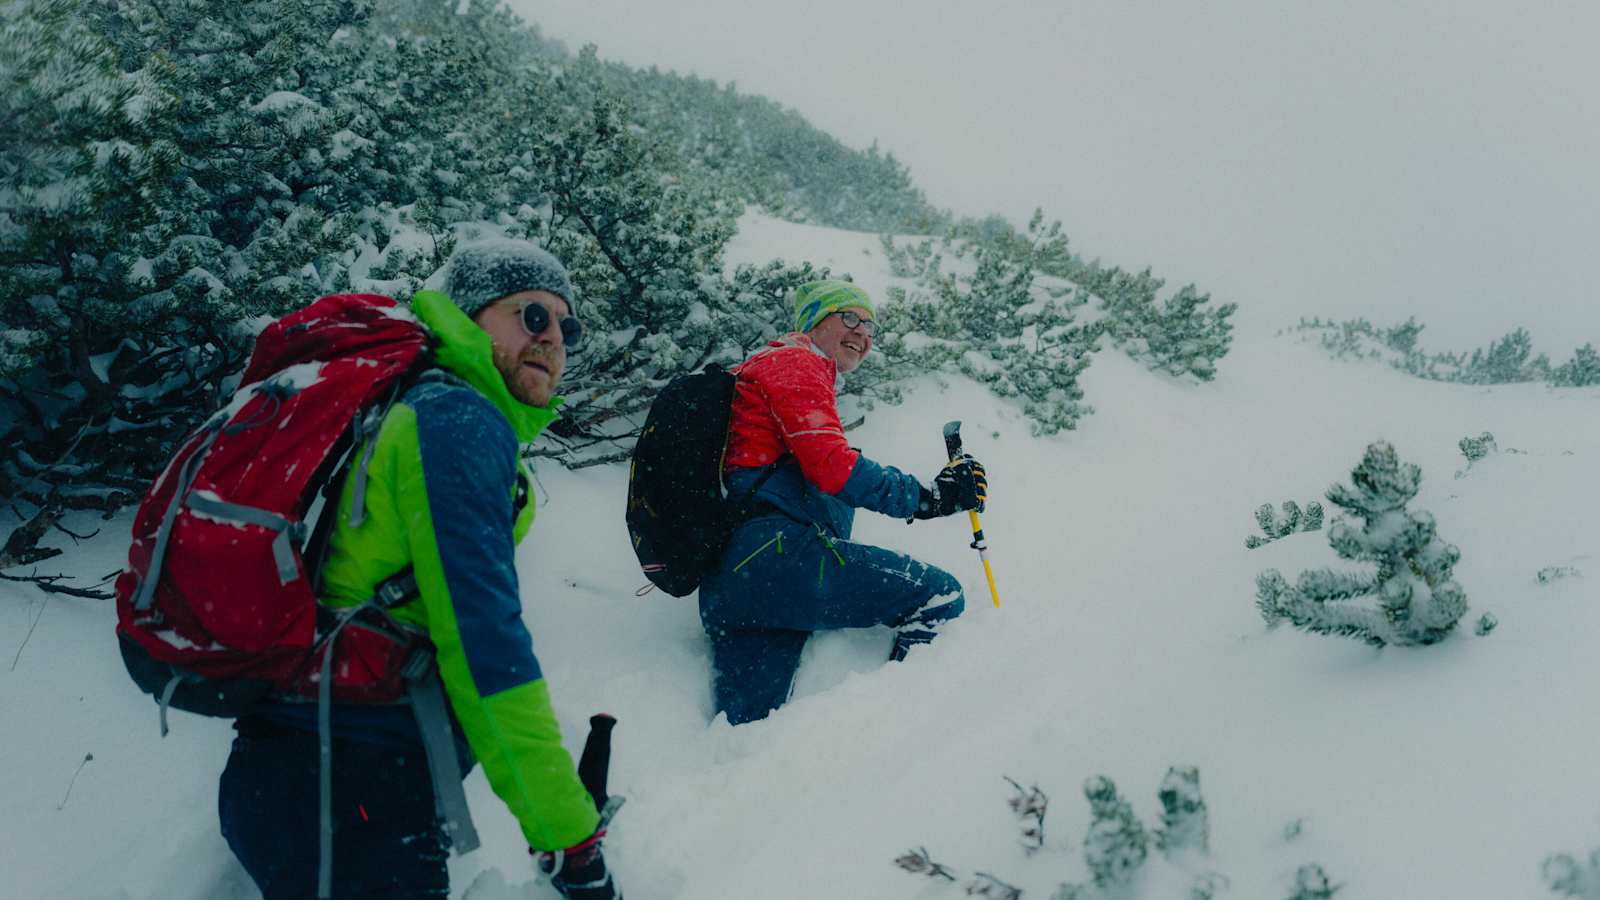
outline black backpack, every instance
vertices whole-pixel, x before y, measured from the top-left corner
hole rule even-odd
[[[753,490],[738,503],[725,495],[722,474],[736,376],[714,363],[695,373],[676,377],[655,397],[633,452],[630,469],[626,520],[632,543],[643,572],[652,583],[673,596],[683,597],[697,589],[705,572],[717,565],[735,528],[747,517]]]

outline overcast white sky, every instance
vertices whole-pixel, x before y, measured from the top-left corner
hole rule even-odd
[[[1037,204],[1064,223],[1078,250],[1127,267],[1152,266],[1174,286],[1192,280],[1217,297],[1264,309],[1285,294],[1313,294],[1329,316],[1367,315],[1382,324],[1418,315],[1428,347],[1463,349],[1522,325],[1559,361],[1577,343],[1600,342],[1600,298],[1591,264],[1600,242],[1600,4],[1587,0],[1339,0],[1257,0],[1080,2],[825,0],[773,3],[757,0],[511,0],[513,9],[574,49],[595,42],[603,58],[706,76],[783,102],[853,147],[877,142],[905,162],[934,203],[968,214],[999,212],[1022,221]]]

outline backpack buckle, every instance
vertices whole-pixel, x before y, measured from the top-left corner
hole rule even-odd
[[[374,593],[374,601],[380,609],[391,609],[406,603],[419,596],[419,589],[414,575],[409,568],[377,584]]]

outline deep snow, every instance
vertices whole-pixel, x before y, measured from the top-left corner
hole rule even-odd
[[[581,744],[588,714],[603,709],[619,716],[611,788],[629,797],[607,849],[630,899],[961,898],[963,890],[898,871],[890,860],[917,845],[961,873],[986,870],[1043,900],[1062,882],[1087,880],[1080,849],[1089,814],[1080,787],[1089,775],[1110,776],[1149,827],[1158,819],[1155,791],[1170,764],[1198,765],[1211,816],[1212,853],[1182,867],[1225,874],[1230,898],[1285,898],[1300,863],[1321,862],[1349,900],[1548,897],[1538,867],[1549,853],[1600,847],[1599,715],[1587,692],[1599,682],[1595,470],[1600,460],[1600,390],[1461,386],[1422,382],[1373,363],[1337,362],[1276,330],[1319,312],[1289,303],[1238,311],[1238,338],[1213,384],[1193,385],[1154,375],[1107,347],[1083,378],[1094,413],[1074,432],[1034,439],[1020,413],[964,379],[920,379],[903,406],[878,408],[851,439],[874,458],[929,477],[941,462],[940,424],[960,417],[969,449],[987,464],[992,492],[985,524],[1003,605],[993,609],[962,518],[911,526],[862,512],[856,538],[907,550],[958,574],[968,590],[968,613],[936,644],[886,667],[887,630],[829,634],[811,642],[792,703],[767,721],[734,729],[710,720],[709,664],[693,601],[646,594],[622,526],[625,469],[538,469],[540,514],[520,557],[528,622],[571,748]],[[229,723],[175,713],[170,737],[158,738],[155,710],[121,671],[109,603],[54,597],[11,582],[0,586],[0,896],[24,898],[249,898],[257,896],[216,832],[215,783],[228,749]],[[1340,564],[1320,531],[1245,550],[1258,504],[1316,500],[1380,438],[1425,472],[1417,502],[1463,555],[1454,573],[1472,605],[1457,634],[1438,647],[1374,650],[1355,641],[1265,630],[1252,601],[1257,572]],[[730,261],[807,260],[853,274],[876,295],[892,282],[874,236],[799,226],[747,215]],[[515,826],[476,772],[467,785],[485,848],[452,863],[456,897],[481,900],[555,897],[535,883]],[[1045,852],[1024,855],[1002,775],[1049,794]],[[52,567],[98,579],[123,564],[128,515]],[[1183,898],[1188,876],[1152,857],[1142,896]],[[1501,449],[1465,474],[1457,440],[1488,430]],[[1571,565],[1585,574],[1541,586],[1537,571]],[[1474,637],[1470,625],[1486,611],[1501,623],[1490,637]]]

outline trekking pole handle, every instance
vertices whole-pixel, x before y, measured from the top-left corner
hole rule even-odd
[[[608,714],[601,713],[590,717],[590,730],[578,763],[579,779],[590,794],[598,811],[603,810],[609,800],[607,785],[611,751],[611,738],[616,719]]]
[[[997,610],[1001,606],[992,570],[992,566],[987,554],[987,547],[978,512],[970,509],[968,513],[973,533],[973,540],[970,546],[977,551],[983,565],[993,604]],[[943,437],[948,458],[951,464],[957,462],[962,454],[962,442],[960,434],[961,421],[955,420],[946,423],[943,428]]]

